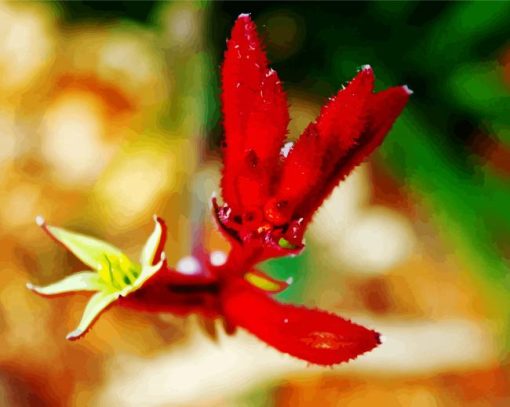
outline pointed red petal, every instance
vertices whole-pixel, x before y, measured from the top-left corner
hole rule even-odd
[[[328,195],[334,187],[350,173],[354,168],[363,162],[382,142],[407,103],[412,92],[405,86],[400,86],[387,89],[387,90],[372,95],[368,111],[369,117],[366,127],[358,141],[358,143],[341,161],[336,168],[326,188],[325,194]]]
[[[371,99],[369,111],[370,119],[360,142],[360,147],[355,151],[358,153],[363,152],[367,155],[371,153],[375,148],[381,144],[384,138],[389,131],[407,103],[412,92],[407,86],[397,86],[374,94]]]
[[[374,74],[372,68],[366,64],[345,89],[340,90],[336,96],[322,109],[317,122],[317,126],[320,136],[325,142],[326,148],[332,148],[332,157],[341,157],[354,146],[364,127],[367,116],[366,109],[370,95],[372,94],[374,82]]]
[[[244,328],[262,340],[280,351],[309,362],[321,365],[330,365],[345,362],[373,349],[380,344],[380,335],[376,332],[324,311],[278,303],[260,290],[238,283],[228,288],[224,295],[223,304],[225,316],[229,322]]]
[[[322,189],[316,193],[316,198],[300,209],[306,215],[302,215],[309,220],[315,211],[329,195],[332,191],[354,168],[360,164],[380,145],[391,128],[393,124],[404,108],[412,92],[405,86],[390,88],[381,92],[371,95],[368,106],[368,115],[366,125],[356,144],[338,161],[328,177]]]
[[[290,221],[296,207],[310,191],[312,188],[316,187],[321,175],[321,164],[323,160],[323,153],[322,142],[319,135],[316,124],[312,123],[306,129],[290,152],[285,162],[282,172],[282,176],[277,195],[273,198],[269,200],[265,207],[265,217],[274,224],[281,225]]]
[[[223,198],[235,212],[239,212],[244,208],[259,205],[267,199],[276,167],[278,165],[280,149],[284,139],[289,119],[286,99],[276,73],[268,67],[268,62],[256,31],[256,27],[248,15],[240,15],[232,31],[232,37],[228,42],[222,72],[223,93],[222,97],[225,132],[224,166],[222,184]]]
[[[374,79],[373,71],[369,66],[365,66],[352,81],[333,98],[322,110],[315,124],[311,124],[305,131],[289,154],[284,164],[283,172],[275,202],[282,206],[282,202],[288,204],[284,211],[287,217],[299,218],[303,217],[307,218],[312,210],[319,206],[323,199],[313,191],[320,191],[334,169],[337,162],[355,145],[365,126],[367,115],[367,107],[372,94]]]

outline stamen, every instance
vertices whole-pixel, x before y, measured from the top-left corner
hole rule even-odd
[[[107,255],[104,255],[105,258],[108,264],[108,270],[110,278],[111,283],[115,288],[120,289],[123,287],[119,287],[116,280],[114,279],[112,265],[110,260]]]

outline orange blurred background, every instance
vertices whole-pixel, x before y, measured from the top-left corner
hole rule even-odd
[[[169,233],[166,251],[172,264],[189,253],[194,230],[204,224],[210,250],[228,249],[210,221],[208,200],[214,191],[219,192],[221,124],[218,103],[218,73],[225,37],[237,14],[250,10],[251,4],[212,4],[197,2],[152,3],[145,22],[136,21],[118,5],[116,14],[107,18],[69,18],[71,5],[45,2],[0,2],[0,406],[303,406],[510,406],[510,367],[508,356],[509,278],[493,279],[477,244],[477,229],[462,229],[475,215],[454,203],[476,192],[484,203],[492,194],[505,203],[508,190],[507,122],[483,110],[470,131],[480,136],[465,148],[487,146],[482,129],[495,129],[488,160],[476,163],[485,172],[489,163],[503,176],[487,194],[451,182],[446,195],[398,170],[394,156],[413,157],[403,141],[422,131],[415,117],[431,117],[424,107],[435,102],[420,98],[417,78],[417,103],[405,114],[388,147],[380,155],[359,167],[334,193],[318,213],[308,233],[306,255],[269,263],[264,268],[275,276],[294,279],[295,284],[282,299],[322,307],[371,326],[384,334],[384,345],[353,362],[333,368],[319,368],[278,353],[243,331],[232,337],[221,334],[216,343],[203,333],[199,319],[137,313],[114,308],[104,315],[83,341],[67,342],[64,337],[77,323],[87,297],[78,295],[47,301],[26,290],[25,282],[49,283],[84,267],[46,237],[33,222],[40,213],[53,224],[94,235],[136,254],[151,230],[153,212],[166,219]],[[308,13],[294,3],[260,6],[253,16],[268,43],[268,51],[283,80],[310,35],[314,8]],[[291,111],[290,138],[296,138],[318,112],[327,92],[336,89],[355,72],[334,83],[328,76],[314,77],[316,61],[302,60],[311,73],[286,81]],[[503,102],[494,109],[508,112],[508,37],[501,47],[483,63],[493,64]],[[385,7],[369,2],[361,12],[377,16],[391,30],[391,18],[403,18],[398,5]],[[501,249],[497,262],[508,260],[508,231],[503,224],[490,242]],[[410,79],[402,72],[391,73],[374,53],[374,65],[381,64],[381,83]],[[327,34],[330,26],[317,20],[314,27],[323,24],[325,47],[351,40]],[[344,69],[367,62],[346,49]],[[460,174],[468,186],[477,184],[477,174]],[[334,53],[320,65],[328,72],[337,60]],[[446,158],[439,155],[426,164],[439,169]],[[461,97],[463,92],[453,86],[445,98]],[[461,4],[440,13],[467,13]],[[471,10],[466,32],[479,21]],[[476,89],[464,99],[477,106]],[[86,2],[87,16],[93,15],[94,3]],[[445,176],[440,171],[427,174],[432,180]],[[467,218],[452,218],[458,208]],[[337,5],[339,15],[349,6]],[[422,162],[413,162],[419,172]]]

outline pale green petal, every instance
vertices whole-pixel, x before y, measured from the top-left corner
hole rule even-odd
[[[67,335],[66,339],[71,340],[77,339],[87,332],[87,331],[100,314],[112,303],[118,299],[120,293],[114,292],[115,293],[107,292],[98,292],[92,296],[87,304],[81,320],[77,328]]]
[[[27,283],[27,287],[37,293],[43,295],[56,295],[66,293],[81,291],[99,291],[102,287],[98,275],[94,272],[85,271],[73,274],[59,281],[47,286],[42,287],[33,285],[31,283]]]
[[[159,263],[153,266],[144,266],[142,269],[140,274],[136,280],[122,292],[122,295],[125,296],[128,294],[137,290],[150,278],[157,272],[161,269],[165,260],[165,256],[163,252],[161,259]]]
[[[129,262],[129,259],[116,247],[98,239],[77,233],[71,232],[64,229],[52,226],[45,226],[47,231],[58,241],[60,242],[85,264],[98,271],[105,264],[105,256],[112,258],[117,258],[121,261],[125,261]]]
[[[127,257],[120,259],[117,257],[109,257],[105,255],[104,258],[104,265],[97,271],[102,280],[111,290],[115,291],[120,290],[127,285],[131,284],[135,280],[139,273],[140,266],[132,263]]]
[[[151,266],[154,260],[154,256],[156,255],[156,251],[163,237],[164,230],[162,224],[163,221],[156,216],[154,216],[155,226],[154,230],[147,240],[141,254],[140,258],[140,262],[142,266]]]

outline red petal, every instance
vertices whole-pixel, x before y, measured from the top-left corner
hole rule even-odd
[[[165,312],[183,316],[193,313],[198,313],[202,315],[213,317],[217,316],[219,307],[218,294],[218,284],[215,278],[203,275],[186,275],[169,268],[164,268],[153,276],[139,289],[131,293],[124,297],[119,297],[119,305],[137,310],[149,312]]]
[[[335,170],[333,176],[330,180],[325,192],[327,196],[334,187],[377,148],[381,144],[407,103],[409,98],[412,93],[407,86],[398,86],[372,95],[369,108],[369,119],[367,125],[360,138],[358,143],[339,164]]]
[[[265,215],[268,220],[274,224],[281,225],[289,222],[293,215],[296,205],[315,187],[321,175],[321,165],[323,158],[323,150],[316,124],[312,123],[306,129],[290,152],[284,164],[282,176],[279,187],[278,194],[267,203],[265,207]]]
[[[240,15],[235,24],[231,38],[228,42],[222,72],[223,93],[222,97],[225,132],[224,167],[222,183],[223,198],[236,213],[240,212],[243,208],[261,205],[267,198],[278,162],[280,149],[284,139],[289,119],[286,99],[276,73],[268,67],[268,62],[256,31],[256,27],[248,15]]]
[[[287,220],[289,215],[293,218],[309,217],[311,213],[322,201],[321,197],[314,191],[320,191],[334,169],[337,162],[355,145],[365,126],[367,116],[367,108],[373,88],[374,78],[373,71],[369,66],[365,66],[352,81],[333,98],[322,110],[315,124],[311,124],[305,131],[289,154],[284,164],[283,173],[275,201],[279,203],[286,202],[291,210],[286,208]],[[296,213],[288,213],[294,210],[297,205]]]
[[[371,98],[369,113],[370,119],[366,129],[360,142],[362,144],[355,152],[363,152],[367,155],[371,153],[377,146],[381,144],[384,138],[389,131],[407,103],[412,91],[406,86],[397,86],[375,94]]]
[[[244,328],[262,340],[280,351],[309,362],[321,365],[330,365],[345,362],[373,349],[380,344],[380,335],[376,332],[324,311],[278,303],[260,290],[247,286],[246,283],[236,283],[227,289],[224,295],[223,304],[225,316],[229,322]]]
[[[380,145],[405,106],[412,92],[405,86],[401,86],[388,89],[379,93],[371,95],[368,106],[368,114],[366,126],[354,145],[335,165],[321,190],[317,191],[315,195],[315,199],[306,203],[300,210],[305,218],[309,219],[314,212],[329,195],[334,188],[357,166],[375,150]]]
[[[331,152],[334,157],[341,157],[354,146],[364,127],[367,116],[366,108],[368,105],[368,100],[373,90],[374,80],[374,76],[372,68],[366,64],[345,89],[340,90],[337,95],[322,109],[317,122],[317,126],[320,136],[325,142],[325,147],[334,149]]]

